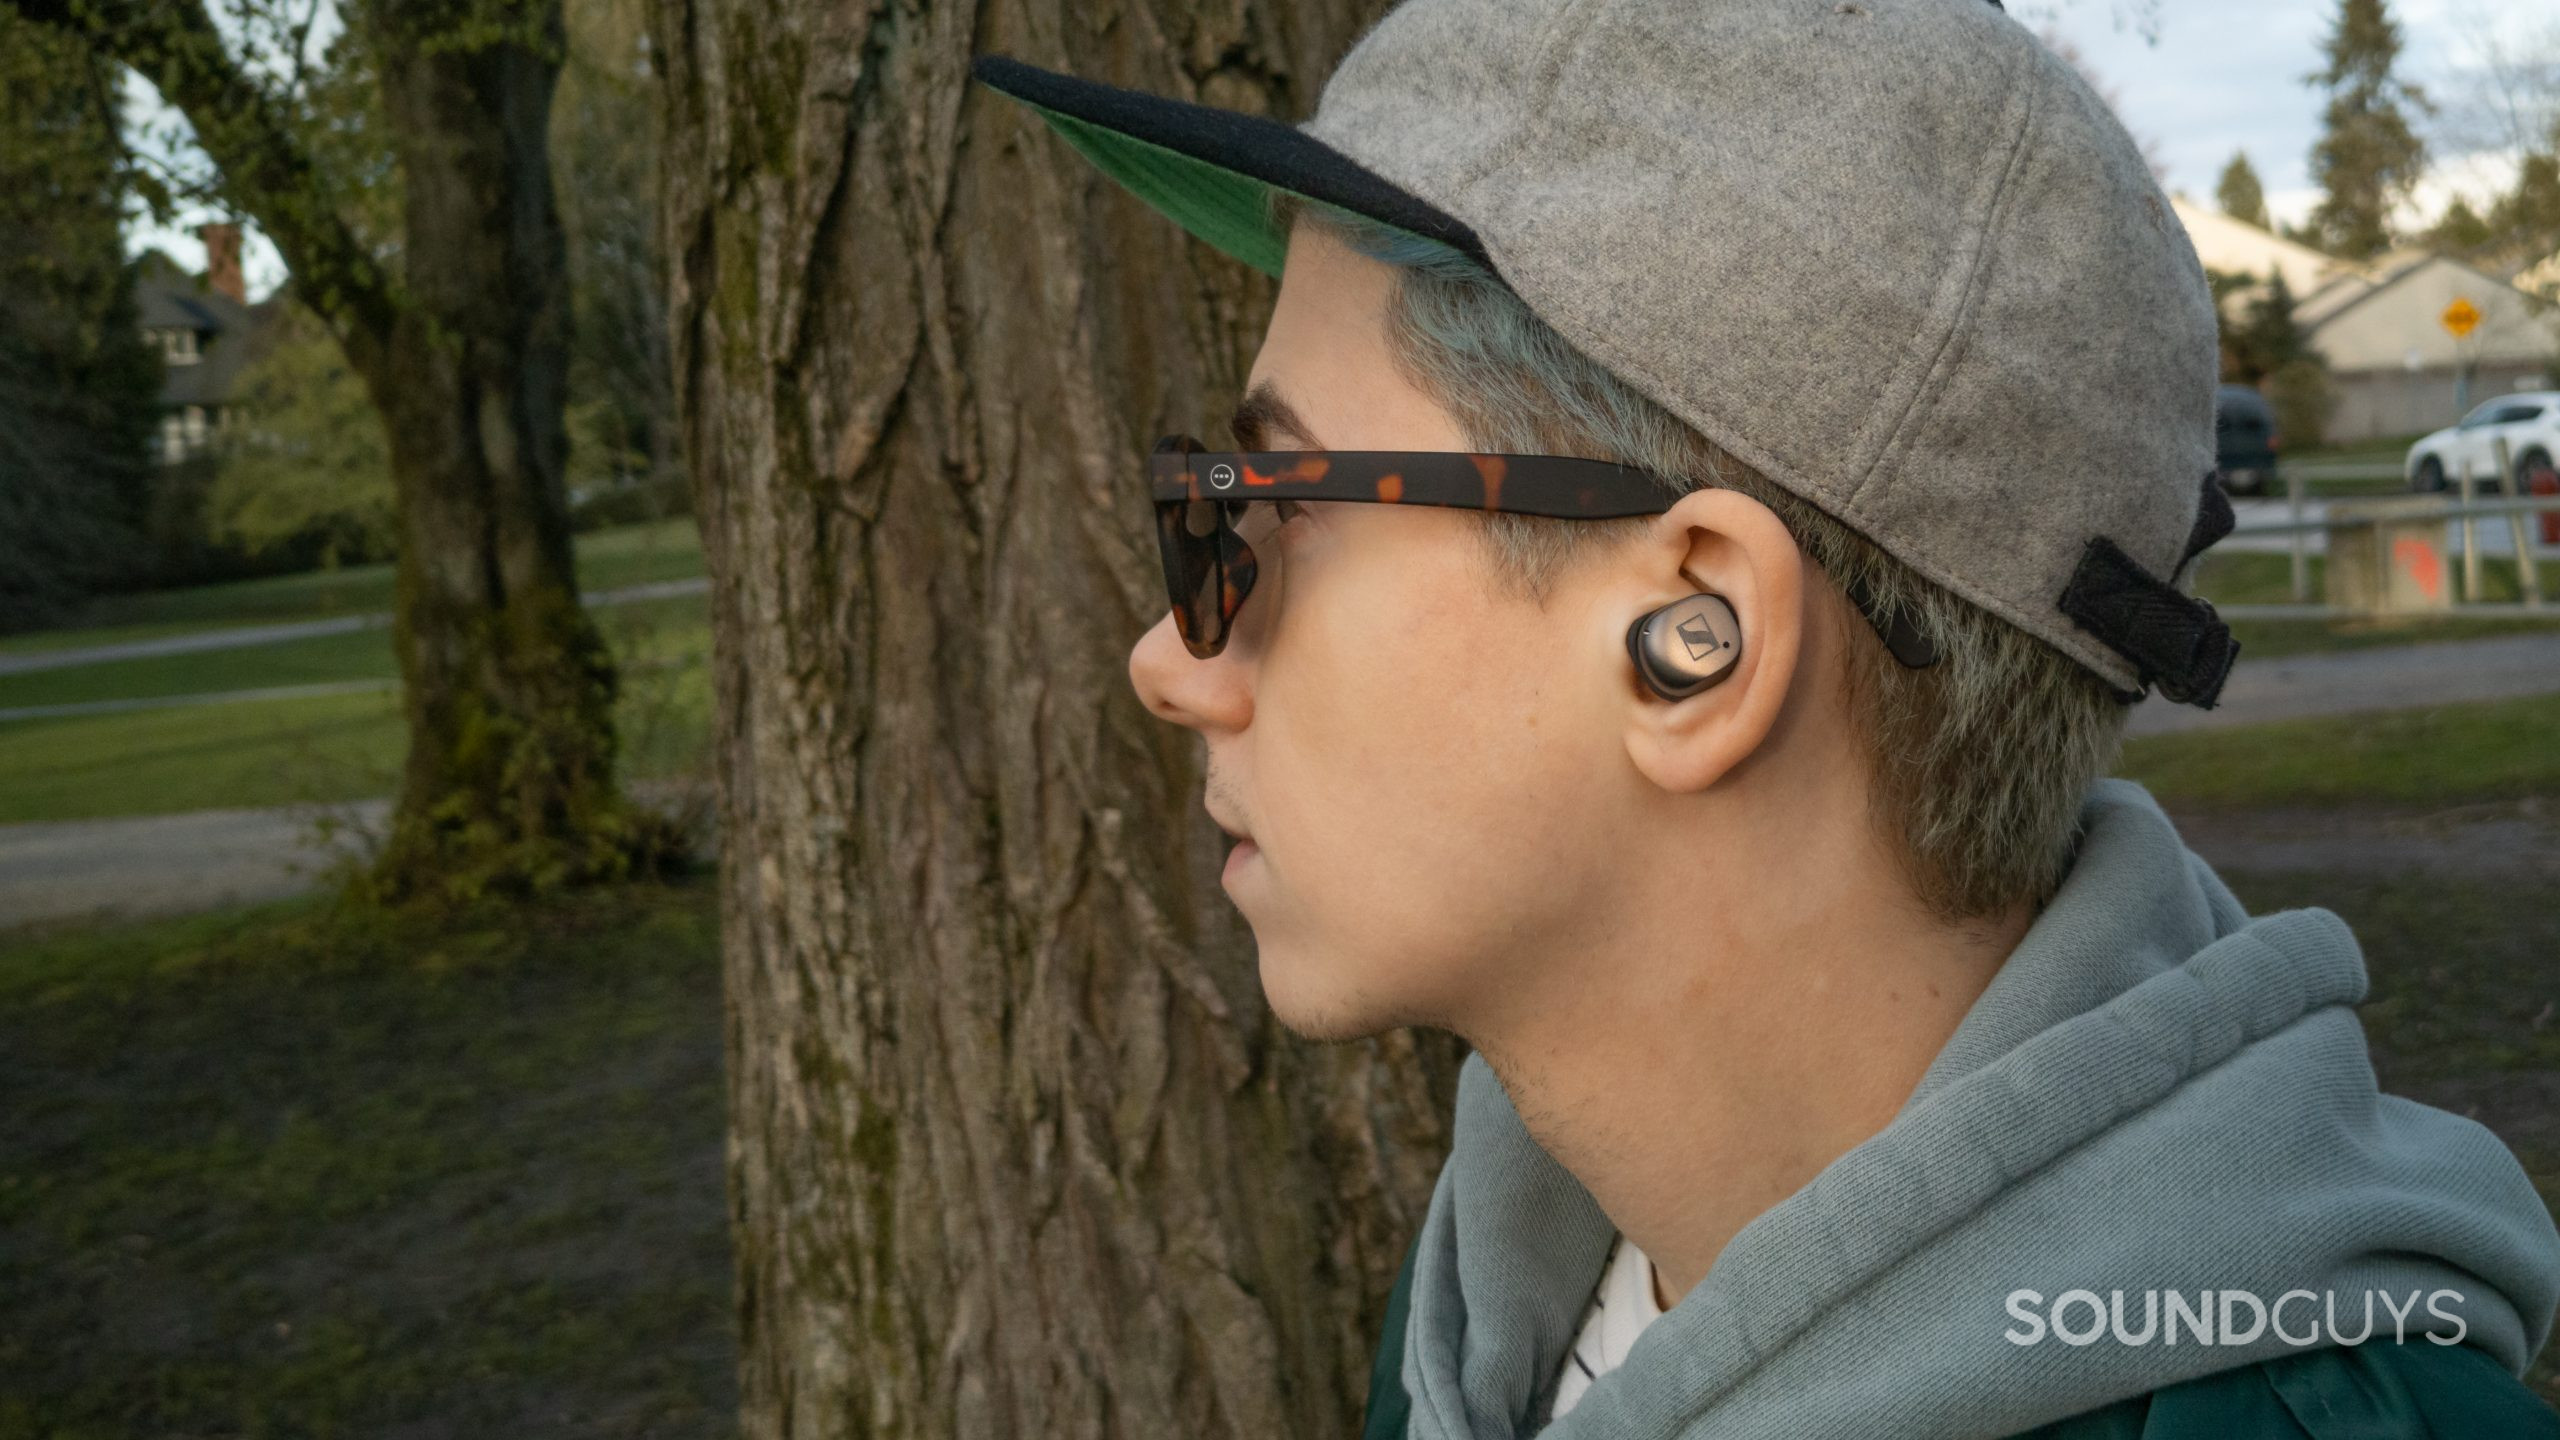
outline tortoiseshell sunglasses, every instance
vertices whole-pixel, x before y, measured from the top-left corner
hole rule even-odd
[[[1421,504],[1572,519],[1599,519],[1663,513],[1673,501],[1659,480],[1634,467],[1576,457],[1433,451],[1334,451],[1212,452],[1187,435],[1160,438],[1149,460],[1168,595],[1179,632],[1190,654],[1203,659],[1218,655],[1257,574],[1254,552],[1233,528],[1245,502],[1289,499]],[[1901,664],[1917,669],[1937,662],[1937,651],[1904,615],[1883,622],[1869,593],[1854,584],[1847,593]]]

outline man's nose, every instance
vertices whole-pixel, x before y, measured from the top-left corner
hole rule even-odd
[[[1232,644],[1218,656],[1203,660],[1192,655],[1183,642],[1170,610],[1133,647],[1128,668],[1133,686],[1148,710],[1159,718],[1200,731],[1242,729],[1251,716],[1251,693],[1247,668],[1236,658]]]

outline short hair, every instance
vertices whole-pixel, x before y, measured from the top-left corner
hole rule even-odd
[[[1634,465],[1665,481],[1674,498],[1709,485],[1741,492],[1775,512],[1827,583],[1817,589],[1846,641],[1843,686],[1869,783],[1870,818],[1899,862],[1910,893],[1931,916],[1951,925],[2048,903],[2071,864],[2085,790],[2115,762],[2128,711],[2107,681],[2058,649],[1925,577],[1819,507],[1741,462],[1563,339],[1502,282],[1453,247],[1276,189],[1268,212],[1283,235],[1301,218],[1399,271],[1386,323],[1398,367],[1457,420],[1473,446],[1491,452],[1564,454]],[[1646,532],[1652,517],[1574,520],[1479,510],[1479,534],[1501,585],[1543,608],[1558,577]],[[1895,660],[1841,587],[1862,583],[1882,623],[1906,616],[1937,648],[1938,663],[1914,670]]]

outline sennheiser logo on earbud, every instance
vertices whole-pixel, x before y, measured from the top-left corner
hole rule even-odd
[[[1231,487],[1235,480],[1235,472],[1229,464],[1221,463],[1212,467],[1210,476],[1213,487],[1221,490]]]
[[[1700,616],[1676,624],[1676,631],[1687,647],[1690,659],[1698,660],[1723,646],[1704,617]]]

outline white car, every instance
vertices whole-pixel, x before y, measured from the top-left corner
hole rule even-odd
[[[2470,462],[2478,493],[2502,490],[2496,442],[2504,440],[2518,475],[2527,475],[2560,457],[2560,391],[2536,391],[2503,395],[2479,405],[2457,425],[2427,435],[2413,445],[2404,464],[2409,487],[2417,491],[2445,491],[2457,488],[2463,462]]]

